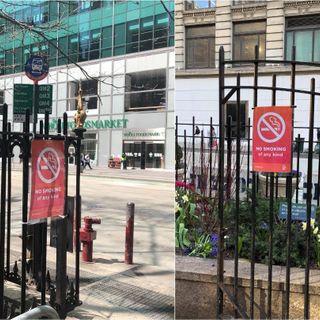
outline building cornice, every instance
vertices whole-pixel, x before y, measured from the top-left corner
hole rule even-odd
[[[314,5],[320,5],[320,0],[316,0],[300,1],[296,1],[293,0],[289,1],[285,1],[284,4],[284,8],[297,8],[310,7]]]
[[[183,17],[200,17],[215,16],[216,11],[215,8],[210,8],[212,9],[201,9],[184,11],[183,13]]]
[[[267,8],[267,4],[263,2],[263,3],[248,4],[240,5],[236,5],[231,7],[231,13],[253,13],[258,10],[266,10]]]

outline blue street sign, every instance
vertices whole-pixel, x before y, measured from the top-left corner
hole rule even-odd
[[[307,209],[306,204],[300,204],[292,203],[292,220],[305,221],[306,221]],[[287,203],[285,202],[281,202],[279,208],[279,218],[282,219],[287,219],[288,207]],[[311,209],[311,218],[315,219],[316,217],[316,206],[312,204]]]
[[[28,78],[34,81],[39,81],[45,78],[48,74],[49,70],[49,66],[45,58],[44,58],[40,56],[31,56],[27,61],[25,65],[25,73]]]

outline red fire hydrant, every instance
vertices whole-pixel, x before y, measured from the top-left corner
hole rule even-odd
[[[82,261],[87,262],[92,262],[93,248],[93,242],[96,238],[96,230],[92,230],[92,224],[101,224],[101,219],[99,218],[94,218],[87,216],[85,218],[84,216],[84,221],[85,225],[84,228],[80,228],[80,241],[82,242],[83,246],[82,257]]]

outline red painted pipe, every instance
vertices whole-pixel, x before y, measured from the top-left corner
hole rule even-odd
[[[132,264],[133,262],[133,249],[134,229],[134,210],[135,206],[134,203],[127,203],[126,225],[125,248],[125,263],[128,264]]]

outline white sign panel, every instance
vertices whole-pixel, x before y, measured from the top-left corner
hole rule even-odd
[[[165,140],[165,128],[154,128],[152,129],[125,129],[123,132],[123,140],[155,140],[153,141],[161,140]]]

